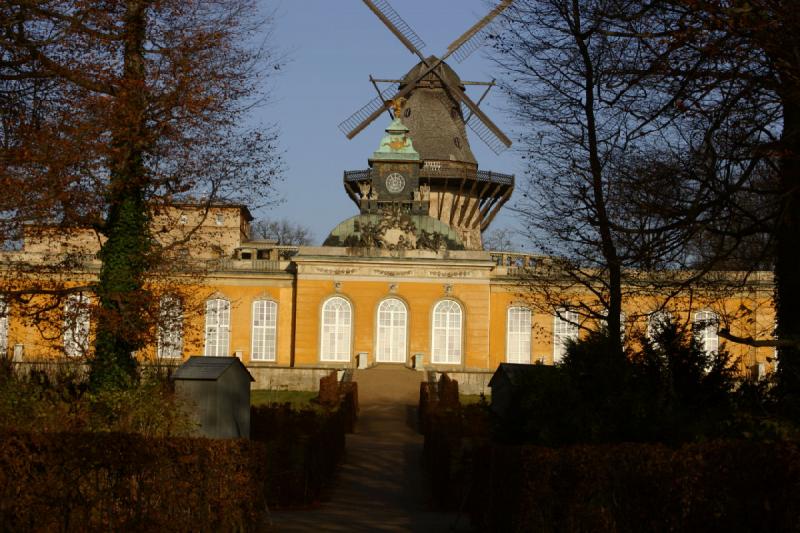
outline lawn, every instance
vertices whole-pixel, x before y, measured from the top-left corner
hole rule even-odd
[[[251,405],[260,405],[276,403],[282,404],[288,402],[294,407],[307,407],[311,405],[311,400],[319,394],[315,391],[300,391],[278,390],[253,390],[251,393]]]
[[[467,405],[476,404],[481,401],[482,395],[476,394],[477,395],[469,394],[460,394],[459,397],[460,403],[463,405]],[[489,402],[491,401],[491,396],[487,394],[485,397],[486,401]]]

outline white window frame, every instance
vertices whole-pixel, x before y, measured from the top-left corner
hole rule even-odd
[[[224,298],[219,297],[206,300],[204,348],[204,356],[210,356],[225,357],[230,356],[230,301]]]
[[[277,322],[278,312],[278,306],[277,302],[267,299],[254,300],[252,307],[252,327],[251,360],[272,362],[276,361]]]
[[[183,304],[180,298],[174,295],[165,295],[161,297],[159,304],[159,320],[157,326],[157,354],[158,358],[169,359],[175,359],[182,358],[183,352]]]
[[[404,302],[398,298],[386,298],[380,302],[376,315],[376,361],[390,363],[406,363],[408,354],[408,309]]]
[[[710,310],[703,310],[695,313],[693,319],[693,333],[699,345],[707,355],[712,355],[719,352],[719,338],[718,331],[720,318],[718,314]]]
[[[435,305],[432,313],[431,342],[431,359],[433,364],[460,364],[462,359],[463,345],[462,333],[463,329],[463,308],[456,300],[447,299],[439,302]]]
[[[9,320],[8,313],[9,307],[4,297],[0,297],[0,354],[5,356],[8,352],[9,344]]]
[[[646,333],[648,340],[655,345],[655,338],[658,332],[656,328],[671,321],[673,318],[673,314],[666,310],[659,310],[651,313],[648,317],[647,329]]]
[[[83,292],[68,295],[64,304],[64,321],[63,344],[64,354],[68,357],[82,357],[87,355],[89,348],[89,339],[91,324],[91,319],[90,298]]]
[[[345,298],[338,296],[334,296],[327,299],[323,304],[321,309],[320,336],[320,360],[326,362],[350,362],[352,349],[351,343],[352,335],[353,312],[351,303]]]
[[[553,331],[552,335],[553,349],[553,364],[561,363],[566,352],[566,341],[569,340],[577,341],[579,336],[579,327],[577,324],[579,320],[579,316],[577,312],[568,310],[563,308],[556,311],[553,320]]]
[[[507,327],[506,360],[508,363],[531,364],[532,327],[533,323],[532,312],[530,308],[522,306],[510,306],[507,312]]]

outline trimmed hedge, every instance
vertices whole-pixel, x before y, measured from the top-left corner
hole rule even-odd
[[[455,510],[462,507],[472,482],[473,467],[471,463],[474,457],[473,449],[486,446],[489,436],[489,418],[485,406],[478,404],[462,406],[459,399],[458,382],[449,378],[446,374],[442,375],[437,383],[421,382],[420,387],[420,396],[418,412],[420,432],[424,435],[423,463],[427,472],[430,492],[437,508]]]
[[[588,445],[559,448],[496,446],[476,453],[476,478],[470,498],[473,523],[482,530],[492,531],[627,532],[650,531],[800,531],[800,449],[796,443],[762,443],[750,441],[713,441],[674,449],[655,444]]]
[[[353,386],[349,391],[351,398],[335,411],[313,410],[293,411],[289,404],[253,407],[251,421],[253,440],[214,440],[202,438],[153,438],[136,434],[101,432],[0,433],[0,531],[239,531],[264,530],[268,521],[268,507],[305,505],[318,501],[331,482],[344,453],[344,434],[351,420],[355,390]]]
[[[107,433],[21,433],[8,432],[0,434],[3,444],[0,448],[0,528],[4,531],[224,531],[248,531],[262,528],[267,518],[264,489],[265,469],[267,454],[265,444],[243,440],[212,440],[196,438],[148,438],[133,434]]]
[[[334,477],[338,465],[343,458],[345,447],[345,434],[350,416],[346,410],[341,408],[334,411],[307,409],[296,411],[288,403],[283,405],[255,406],[251,407],[251,439],[265,443],[269,457],[274,458],[266,467],[267,484],[266,497],[270,505],[285,506],[307,505],[319,501]]]

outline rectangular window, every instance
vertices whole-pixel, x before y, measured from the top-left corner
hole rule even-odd
[[[531,358],[532,314],[530,309],[523,307],[512,307],[508,309],[507,326],[507,362],[527,364],[531,362]]]
[[[719,338],[718,334],[719,318],[713,311],[700,311],[695,314],[693,326],[695,337],[699,345],[706,354],[716,354],[719,349]]]
[[[183,312],[181,300],[177,297],[168,295],[161,298],[160,303],[158,330],[158,358],[181,358],[183,350]]]
[[[277,305],[274,301],[261,300],[253,302],[252,332],[252,360],[269,361],[276,361],[276,335],[277,313]]]
[[[4,299],[0,298],[0,356],[5,356],[8,351],[8,336],[9,330],[8,311],[8,307]]]
[[[230,331],[230,302],[224,299],[219,298],[206,301],[205,347],[204,354],[207,356],[216,356],[221,357],[230,355],[229,345]]]
[[[577,341],[579,330],[578,323],[579,317],[576,312],[564,310],[560,310],[554,318],[553,335],[553,364],[561,362],[566,352],[566,343],[569,341]]]
[[[65,355],[69,357],[81,357],[87,355],[89,344],[90,322],[90,302],[88,297],[82,293],[69,295],[64,306],[64,322],[63,345]]]

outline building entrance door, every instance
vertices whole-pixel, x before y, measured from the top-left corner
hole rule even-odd
[[[383,300],[379,306],[377,316],[377,328],[376,361],[388,363],[406,363],[407,319],[407,312],[405,304],[401,300],[394,298]]]

